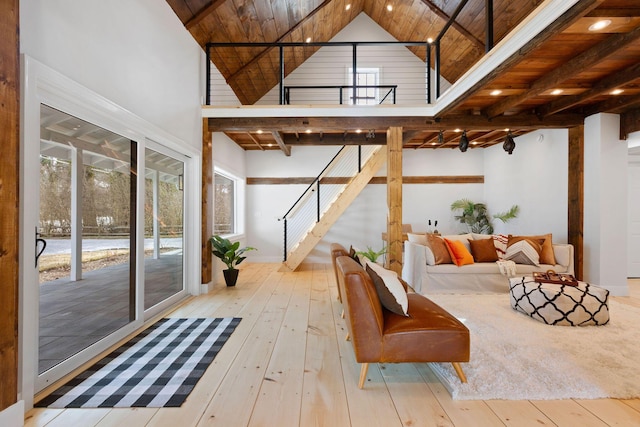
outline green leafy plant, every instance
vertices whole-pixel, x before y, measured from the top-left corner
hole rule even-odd
[[[466,226],[468,232],[484,234],[493,234],[494,230],[492,220],[497,219],[505,223],[514,218],[516,218],[519,212],[519,206],[513,205],[508,211],[492,215],[494,216],[489,215],[486,205],[482,203],[475,203],[467,199],[455,200],[451,205],[451,210],[454,212],[458,211],[461,212],[453,217]]]
[[[378,251],[373,250],[370,246],[367,246],[367,250],[365,251],[360,251],[356,252],[356,254],[363,256],[370,260],[370,261],[375,263],[377,261],[378,257],[386,253],[386,247],[384,247]]]
[[[240,248],[240,242],[235,242],[233,243],[229,240],[218,235],[214,235],[209,239],[212,246],[212,254],[222,260],[229,270],[235,270],[235,267],[247,258],[242,255],[246,252],[252,250],[257,250],[256,248],[247,246],[247,247]]]

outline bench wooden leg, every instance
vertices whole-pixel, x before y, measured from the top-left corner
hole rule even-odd
[[[345,313],[343,308],[341,315],[341,318],[344,319],[345,317]]]
[[[364,385],[364,384],[366,380],[368,369],[369,364],[364,362],[361,366],[361,371],[358,385],[359,389],[363,389]]]
[[[452,362],[452,364],[454,368],[462,383],[466,383],[467,381],[466,377],[459,363],[457,362]]]
[[[350,340],[350,336],[348,332],[345,338],[345,341],[349,341]]]

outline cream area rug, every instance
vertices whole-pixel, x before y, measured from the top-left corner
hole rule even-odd
[[[604,326],[571,327],[567,326],[550,326],[535,320],[511,308],[508,294],[500,295],[428,295],[432,300],[463,321],[470,331],[471,343],[470,362],[461,364],[468,380],[466,384],[461,383],[450,363],[435,363],[429,364],[454,399],[467,400],[525,400],[619,398],[640,398],[640,309],[609,300],[610,322]]]

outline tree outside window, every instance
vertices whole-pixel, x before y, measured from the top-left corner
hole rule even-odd
[[[236,201],[235,180],[231,178],[216,172],[214,175],[214,234],[232,234],[236,232],[236,214],[235,210]]]

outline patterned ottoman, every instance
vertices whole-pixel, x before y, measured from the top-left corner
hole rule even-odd
[[[579,281],[577,286],[535,282],[533,277],[510,278],[510,300],[512,308],[526,314],[539,321],[552,325],[578,326],[597,325],[606,325],[609,320],[608,302],[609,290]]]

